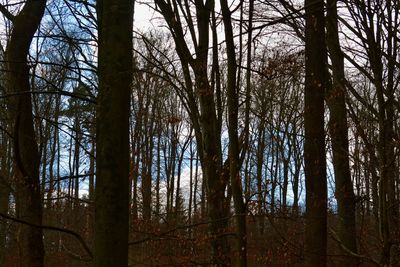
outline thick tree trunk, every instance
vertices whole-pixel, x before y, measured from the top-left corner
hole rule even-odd
[[[94,266],[98,267],[121,266],[128,266],[129,198],[129,128],[130,90],[132,79],[132,40],[133,2],[128,0],[103,0],[97,2],[97,6],[99,30],[99,68],[98,72],[99,78],[99,92],[97,103],[96,159],[97,165],[95,195],[96,204],[95,209],[95,249]]]
[[[18,15],[14,17],[11,38],[6,51],[7,59],[8,79],[8,91],[18,94],[11,99],[10,106],[10,110],[14,118],[14,158],[16,182],[16,204],[17,216],[23,220],[38,225],[42,225],[42,207],[40,190],[39,171],[40,158],[36,141],[32,111],[31,88],[29,80],[29,69],[27,58],[31,42],[43,16],[46,4],[46,0],[28,0]],[[44,265],[43,233],[41,228],[27,226],[22,224],[20,227],[18,237],[20,244],[20,266],[35,267]]]
[[[306,217],[305,266],[327,266],[327,191],[326,168],[325,140],[324,121],[324,93],[326,82],[326,47],[325,43],[324,0],[305,0],[305,4],[306,30],[305,35],[306,39],[305,48],[306,68],[305,85],[305,108],[304,112],[305,134],[304,154],[305,162],[306,196]]]

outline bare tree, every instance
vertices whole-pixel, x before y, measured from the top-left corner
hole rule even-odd
[[[194,5],[197,22],[197,27],[195,31],[191,8],[188,1],[181,3],[177,1],[173,1],[167,2],[163,0],[156,0],[155,2],[168,25],[175,42],[176,51],[180,59],[185,83],[185,90],[189,115],[193,124],[198,150],[203,171],[203,175],[206,187],[207,197],[207,208],[210,224],[212,255],[212,260],[214,264],[226,265],[229,264],[228,250],[228,243],[224,232],[227,224],[225,202],[225,190],[227,182],[224,178],[223,171],[222,157],[220,140],[221,130],[221,121],[218,117],[214,89],[210,84],[208,74],[209,22],[214,6],[213,1],[195,1]],[[184,27],[183,29],[182,18],[187,23],[196,58],[193,56],[186,41]],[[194,79],[192,80],[191,70],[193,71]],[[181,17],[180,12],[186,15]]]

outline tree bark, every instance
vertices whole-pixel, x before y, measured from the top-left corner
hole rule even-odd
[[[304,154],[305,162],[306,196],[306,215],[305,266],[327,266],[327,191],[326,168],[325,140],[324,121],[324,93],[326,82],[326,60],[327,56],[326,52],[325,35],[324,0],[305,0],[305,16],[306,20],[305,41],[305,69],[306,73],[305,80],[305,108],[304,112],[305,134]]]
[[[227,84],[227,97],[228,115],[229,155],[229,174],[232,191],[235,212],[236,220],[237,241],[236,246],[238,256],[236,266],[247,266],[247,245],[246,222],[246,207],[243,198],[242,182],[240,174],[240,166],[239,155],[240,151],[239,147],[238,130],[238,112],[239,102],[238,91],[236,85],[236,54],[235,50],[231,16],[227,0],[220,0],[225,32],[225,38],[227,50],[228,63]]]
[[[97,101],[96,142],[96,161],[97,170],[96,175],[95,198],[96,203],[95,210],[95,249],[94,266],[98,267],[103,266],[128,266],[129,198],[129,127],[130,93],[132,78],[132,42],[133,2],[128,0],[102,0],[97,2],[99,33],[99,51],[98,61],[99,93]]]
[[[10,40],[6,51],[8,76],[8,91],[18,94],[11,99],[10,106],[10,111],[14,119],[14,159],[16,183],[16,208],[18,218],[33,224],[42,225],[42,205],[41,200],[39,170],[40,158],[34,128],[32,109],[31,88],[29,74],[29,69],[27,58],[33,37],[39,26],[44,13],[46,2],[45,0],[27,0],[21,11],[12,19],[13,27]],[[20,266],[35,267],[44,265],[43,233],[41,228],[20,225],[18,237],[20,244]]]
[[[337,16],[337,0],[328,0],[327,5],[327,43],[332,64],[332,87],[328,86],[327,94],[326,98],[330,113],[329,130],[331,137],[333,158],[333,162],[335,177],[335,195],[337,200],[339,221],[338,230],[338,235],[342,243],[346,248],[354,253],[357,253],[356,236],[355,205],[355,199],[349,163],[349,149],[348,136],[347,113],[346,114],[344,59],[340,46],[338,33]],[[341,260],[341,264],[347,266],[358,266],[358,259],[349,255]]]

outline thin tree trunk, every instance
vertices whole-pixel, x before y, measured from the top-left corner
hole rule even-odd
[[[327,42],[332,63],[332,87],[328,87],[326,98],[330,112],[329,129],[332,144],[333,162],[335,177],[335,195],[337,200],[339,221],[338,230],[338,235],[342,243],[346,248],[354,253],[357,253],[356,236],[355,205],[355,199],[349,163],[349,154],[348,131],[345,95],[346,96],[344,85],[345,83],[344,60],[339,41],[337,21],[337,0],[327,0]],[[350,255],[341,259],[340,264],[344,266],[358,266],[360,260]]]
[[[300,180],[301,160],[301,156],[302,158],[300,147],[300,142],[296,139],[298,138],[296,130],[294,130],[293,133],[293,140],[292,140],[294,144],[293,147],[294,155],[294,166],[293,181],[292,185],[294,198],[293,203],[293,212],[296,217],[299,213],[299,184]],[[296,128],[295,126],[294,129]]]
[[[4,134],[0,140],[0,147],[1,151],[0,153],[1,157],[0,164],[0,213],[4,214],[8,214],[9,203],[9,199],[11,188],[9,183],[10,171],[8,167],[7,161],[9,154],[9,150],[8,139]],[[4,219],[0,219],[0,266],[4,266],[3,262],[6,250],[7,249],[6,244],[7,227],[7,223]]]
[[[228,118],[229,128],[228,126],[229,144],[229,174],[232,191],[234,205],[236,218],[236,222],[237,242],[236,247],[238,256],[236,265],[242,267],[247,266],[247,245],[246,222],[246,207],[243,198],[242,182],[240,172],[241,165],[239,159],[240,153],[238,131],[238,116],[239,100],[238,91],[236,87],[236,56],[231,17],[231,12],[229,8],[227,0],[220,0],[225,32],[225,38],[227,50],[228,63],[227,86],[227,96]]]
[[[54,121],[53,139],[51,150],[51,156],[49,166],[49,176],[47,198],[47,202],[46,206],[49,211],[53,209],[52,208],[53,201],[52,201],[54,190],[55,181],[54,176],[54,167],[56,156],[57,150],[58,130],[58,125],[60,106],[60,96],[56,96],[55,106]]]
[[[264,154],[265,146],[265,127],[264,118],[261,116],[258,128],[258,134],[256,158],[256,170],[257,192],[257,203],[259,219],[259,230],[261,235],[264,234],[264,218],[265,212],[264,207],[263,190],[262,181],[263,177],[262,173],[263,169]]]
[[[90,129],[91,133],[91,144],[89,164],[89,183],[88,187],[89,187],[88,193],[89,203],[90,201],[88,212],[88,223],[87,240],[90,240],[89,244],[93,244],[93,238],[94,228],[93,230],[94,224],[94,220],[95,198],[95,182],[94,184],[95,178],[95,147],[96,143],[95,138],[95,130],[94,123],[93,121]]]
[[[157,161],[156,159],[157,164],[156,187],[155,185],[156,197],[156,206],[155,213],[157,217],[158,222],[159,220],[160,212],[161,208],[160,197],[160,190],[161,170],[161,131],[160,126],[157,126],[158,130],[157,143]]]
[[[195,195],[196,192],[193,189],[193,161],[194,153],[192,145],[193,145],[192,139],[189,144],[190,157],[189,162],[189,197],[188,216],[188,223],[189,225],[192,224],[192,219],[193,213],[192,215],[193,209],[193,190]],[[190,235],[191,238],[192,229],[189,229]],[[190,131],[190,136],[192,133],[192,128]]]
[[[79,205],[80,207],[79,198],[79,185],[80,183],[79,178],[80,158],[80,152],[81,132],[78,117],[75,117],[75,136],[74,157],[74,169],[73,173],[75,173],[76,179],[75,177],[74,186],[74,211],[77,216],[76,217],[76,222],[79,221]]]
[[[198,188],[198,184],[199,180],[198,177],[199,161],[197,157],[199,155],[196,155],[195,166],[194,180],[194,185],[193,202],[193,206],[195,218],[197,218],[201,217],[202,213],[201,211],[199,217],[198,210],[197,194]],[[201,192],[202,194],[202,191]]]

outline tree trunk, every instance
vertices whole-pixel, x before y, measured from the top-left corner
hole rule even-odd
[[[56,126],[54,127],[53,134],[53,139],[51,149],[51,156],[49,166],[49,176],[47,197],[47,201],[46,206],[49,212],[50,210],[51,212],[53,203],[52,199],[54,196],[54,187],[55,183],[54,174],[54,164],[56,159],[57,147],[57,143],[59,132],[58,128],[58,124],[60,108],[60,100],[61,102],[60,96],[56,96],[55,104],[54,121]]]
[[[160,190],[161,170],[161,127],[157,125],[157,158],[156,162],[157,166],[156,183],[155,189],[156,193],[155,214],[157,219],[157,223],[160,219],[160,212],[161,208],[160,197]]]
[[[228,123],[229,123],[228,131],[229,139],[229,174],[234,204],[236,220],[237,243],[236,246],[238,256],[236,266],[247,266],[247,246],[246,223],[246,207],[243,198],[242,182],[240,174],[240,168],[239,155],[240,151],[239,147],[238,128],[238,114],[239,100],[238,91],[236,87],[236,56],[231,17],[231,12],[229,8],[227,0],[220,0],[223,18],[228,61],[227,88]]]
[[[16,204],[17,216],[24,221],[38,225],[42,225],[42,207],[40,190],[39,171],[40,158],[36,141],[32,111],[31,86],[29,82],[29,69],[27,58],[33,37],[39,26],[44,13],[46,2],[45,0],[27,0],[23,8],[18,15],[13,18],[13,27],[10,40],[6,52],[7,58],[8,80],[9,78],[8,90],[13,93],[18,93],[11,100],[10,110],[14,118],[14,158],[16,182]],[[20,266],[35,267],[44,265],[43,233],[41,228],[27,226],[22,224],[20,227],[18,238],[20,242]]]
[[[0,213],[4,214],[8,213],[9,204],[9,200],[11,188],[9,184],[10,178],[9,180],[10,171],[7,165],[8,147],[8,139],[3,135],[0,140],[0,147],[1,151],[0,154],[1,158],[0,163]],[[6,250],[7,222],[1,218],[0,221],[0,266],[4,266],[3,262]]]
[[[92,124],[90,128],[90,133],[91,137],[90,142],[91,142],[90,147],[89,172],[88,191],[89,206],[88,208],[87,225],[88,225],[87,229],[87,240],[89,240],[89,244],[91,245],[93,244],[94,222],[95,197],[95,144],[95,129],[94,122],[92,122]]]
[[[99,54],[98,59],[99,92],[97,103],[96,159],[97,165],[95,195],[96,204],[95,209],[95,249],[94,266],[98,267],[121,266],[128,266],[129,199],[129,127],[130,93],[132,78],[132,38],[133,2],[128,0],[99,0],[97,5],[99,32]]]
[[[355,204],[355,200],[349,164],[349,153],[348,132],[347,117],[345,99],[346,94],[344,86],[345,84],[344,60],[339,41],[337,21],[337,0],[328,0],[327,5],[327,42],[332,63],[332,87],[328,87],[327,93],[326,97],[330,113],[329,130],[331,137],[335,178],[335,195],[337,200],[339,221],[338,230],[338,235],[342,243],[346,248],[355,253],[357,252],[356,237]],[[350,266],[358,266],[358,259],[349,255],[341,260],[341,265]]]
[[[327,266],[327,189],[326,166],[325,141],[324,120],[324,93],[326,82],[326,58],[327,58],[325,41],[324,4],[324,0],[305,0],[305,16],[306,20],[305,45],[305,56],[306,60],[305,65],[305,108],[304,112],[305,134],[304,152],[305,164],[306,197],[305,266]]]

